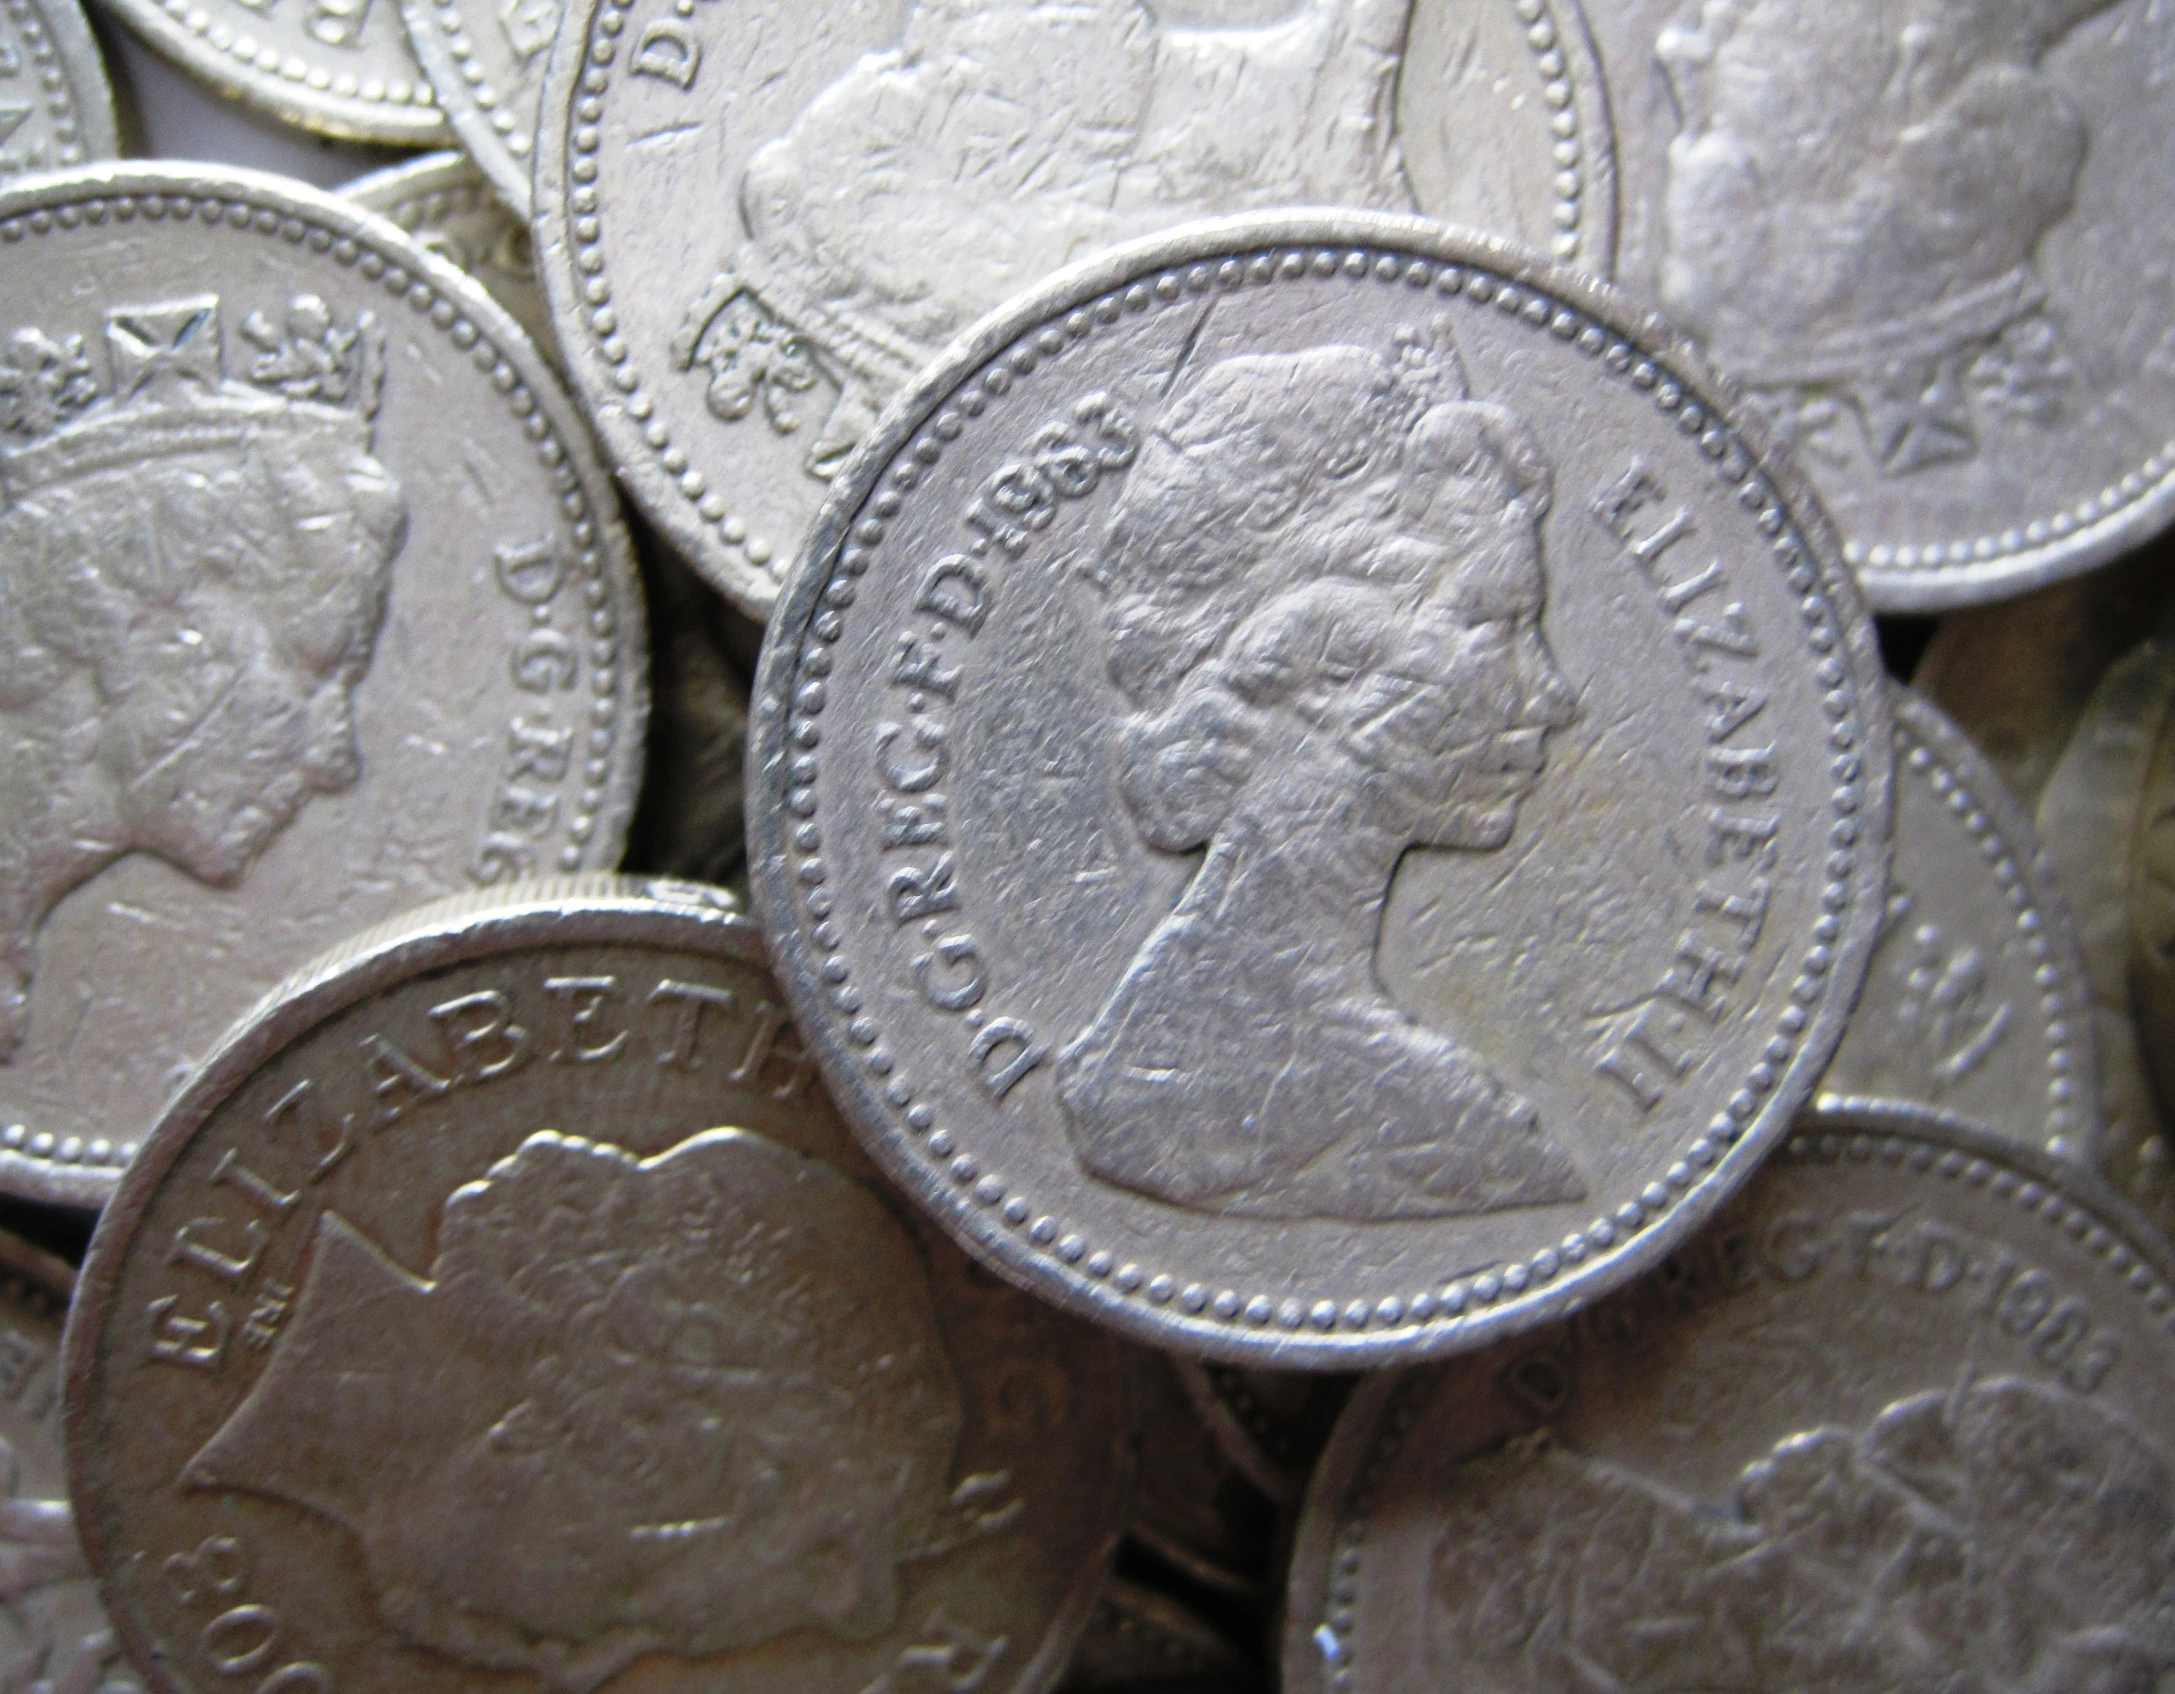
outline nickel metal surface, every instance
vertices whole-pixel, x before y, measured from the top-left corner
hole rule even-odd
[[[2121,1203],[2070,1187],[2075,1166],[1975,1132],[1875,1114],[1809,1120],[1708,1229],[1657,1273],[1569,1322],[1464,1361],[1371,1380],[1357,1394],[1312,1485],[1292,1571],[1282,1670],[1288,1694],[1451,1686],[1549,1694],[1567,1688],[2154,1689],[2175,1673],[2175,1582],[2164,1551],[2175,1498],[2168,1406],[2175,1401],[2175,1292],[2164,1245]]]
[[[505,204],[526,226],[530,212],[532,161],[544,72],[564,8],[560,0],[400,0],[401,15],[416,57],[431,82],[439,104],[466,151]]]
[[[446,152],[425,156],[354,180],[341,190],[348,197],[399,225],[425,247],[469,274],[523,326],[541,352],[556,363],[556,348],[534,267],[532,245],[527,225],[507,210],[478,166],[463,153]]]
[[[1128,1502],[1131,1442],[1126,1374],[1114,1345],[983,1272],[884,1188],[824,1099],[772,986],[755,926],[712,890],[602,878],[535,882],[512,898],[451,901],[356,941],[289,986],[211,1060],[123,1184],[94,1239],[68,1341],[69,1464],[87,1550],[129,1652],[166,1694],[227,1688],[238,1664],[281,1691],[678,1690],[911,1694],[934,1684],[1024,1694],[1052,1687],[1091,1608]]]
[[[1591,14],[1615,129],[1621,212],[1616,279],[1696,334],[1795,453],[1835,516],[1849,560],[1879,609],[1922,611],[1999,598],[2108,561],[2164,527],[2175,512],[2175,229],[2153,213],[2175,179],[2175,14],[2156,0],[2002,0],[1963,8],[1933,0],[1805,6],[1796,0],[1619,0]]]
[[[714,586],[761,620],[838,470],[890,398],[954,336],[1019,290],[1102,247],[1209,214],[1298,204],[1422,211],[1514,237],[1606,276],[1614,245],[1613,163],[1606,104],[1576,0],[1095,0],[1063,8],[1012,0],[965,8],[933,0],[695,6],[691,0],[579,0],[567,7],[538,118],[534,202],[540,265],[572,379],[635,501]],[[412,0],[440,14],[458,0]]]
[[[0,358],[0,648],[7,660],[0,716],[0,1187],[34,1198],[98,1205],[182,1079],[257,998],[328,945],[406,907],[513,875],[616,865],[640,768],[647,671],[640,590],[612,488],[569,401],[525,335],[474,283],[389,224],[340,199],[253,173],[136,164],[88,168],[0,194],[10,287]]]
[[[77,0],[6,0],[0,7],[0,183],[24,173],[65,168],[112,157],[119,151],[112,93],[99,49]]]
[[[1602,287],[1517,251],[1403,218],[1293,214],[1203,224],[1076,269],[993,318],[920,379],[839,480],[766,637],[750,749],[753,892],[803,1024],[866,1146],[962,1241],[1021,1283],[1148,1341],[1229,1362],[1335,1370],[1472,1347],[1599,1295],[1688,1236],[1778,1139],[1833,1053],[1882,913],[1892,736],[1868,618],[1813,501],[1726,404],[1698,357]]]

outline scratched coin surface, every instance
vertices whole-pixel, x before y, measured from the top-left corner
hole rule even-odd
[[[1693,332],[1795,454],[1829,505],[1861,582],[1882,610],[1926,610],[2000,597],[2108,560],[2162,528],[2175,513],[2175,227],[2138,209],[2159,204],[2175,177],[2175,14],[2157,0],[1838,0],[1617,0],[1591,14],[1617,134],[1622,211],[1617,279]]]
[[[2121,1203],[2064,1191],[2061,1163],[1993,1138],[1877,1116],[1806,1127],[1668,1267],[1562,1325],[1456,1364],[1377,1378],[1360,1389],[1311,1488],[1291,1580],[1281,1686],[1292,1694],[1449,1687],[1489,1694],[1559,1694],[1565,1690],[2155,1690],[2175,1676],[2175,1448],[2166,1411],[2175,1393],[2175,1299],[2164,1249]]]
[[[392,220],[427,248],[469,274],[520,323],[546,356],[556,360],[556,349],[534,268],[532,244],[526,224],[508,211],[476,164],[464,154],[445,151],[371,173],[344,186],[344,195]]]
[[[1693,1228],[1770,1148],[1832,1054],[1877,926],[1887,853],[1890,726],[1867,616],[1814,503],[1725,406],[1699,359],[1604,288],[1519,251],[1408,218],[1290,214],[1206,223],[1081,267],[991,319],[913,387],[833,494],[766,636],[750,746],[751,881],[790,990],[853,1123],[887,1169],[988,1260],[1050,1297],[1175,1350],[1242,1363],[1333,1369],[1470,1346],[1614,1285]]]
[[[98,47],[77,0],[8,0],[0,9],[0,181],[28,172],[52,170],[113,157],[118,152],[113,97]]]
[[[0,194],[9,288],[0,327],[0,1040],[0,1188],[97,1205],[186,1073],[265,991],[352,930],[431,899],[518,874],[616,865],[640,765],[647,678],[640,593],[611,483],[594,461],[579,417],[528,340],[476,285],[384,222],[339,199],[265,176],[136,164],[86,168]]]
[[[1895,689],[1892,700],[1897,735],[1894,848],[1884,924],[1858,1006],[1817,1094],[1823,1106],[1870,1101],[1913,1103],[2051,1152],[2092,1162],[2101,1156],[2099,1080],[2091,991],[2055,869],[2032,826],[1986,760],[1936,706],[1908,690]]]
[[[444,903],[330,955],[242,1026],[177,1104],[107,1210],[87,1262],[67,1354],[70,1476],[88,1553],[129,1653],[160,1691],[225,1689],[245,1661],[254,1686],[409,1694],[490,1688],[569,1691],[1040,1691],[1052,1686],[1091,1607],[1126,1507],[1131,1449],[1125,1374],[1114,1344],[978,1269],[880,1182],[826,1101],[769,978],[754,923],[697,886],[589,877]]]
[[[763,618],[833,478],[884,405],[952,337],[1020,289],[1100,248],[1209,214],[1294,205],[1420,210],[1528,242],[1606,276],[1614,242],[1613,166],[1606,105],[1576,0],[1093,0],[1057,7],[1034,0],[849,0],[822,8],[780,0],[717,7],[686,0],[576,0],[567,6],[537,125],[535,188],[539,262],[573,381],[637,504],[718,589]]]
[[[10,1235],[0,1234],[0,1686],[27,1694],[140,1694],[141,1688],[109,1626],[78,1540],[64,1475],[62,1443],[61,1339],[74,1274],[65,1264]]]
[[[460,143],[507,206],[526,224],[530,207],[530,188],[538,106],[546,65],[564,7],[559,0],[399,0],[411,44]]]

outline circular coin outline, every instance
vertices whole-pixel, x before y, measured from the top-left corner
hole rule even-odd
[[[2143,1301],[2163,1332],[2175,1340],[2175,1247],[2136,1209],[2089,1169],[1935,1111],[1898,1111],[1885,1104],[1806,1111],[1776,1151],[1775,1159],[1907,1163],[1923,1173],[2003,1192],[2023,1216],[2089,1245],[2094,1230],[2112,1281]],[[1298,1674],[1298,1667],[1318,1666],[1323,1658],[1318,1638],[1335,1582],[1356,1582],[1359,1541],[1346,1526],[1364,1523],[1364,1506],[1351,1506],[1350,1495],[1379,1473],[1377,1428],[1400,1411],[1397,1402],[1465,1361],[1449,1360],[1370,1377],[1355,1391],[1307,1487],[1290,1563],[1277,1653],[1287,1694],[1350,1688],[1350,1679]]]
[[[526,224],[531,214],[531,177],[536,150],[534,125],[525,135],[510,110],[506,92],[494,84],[478,57],[459,0],[400,0],[399,10],[408,41],[463,152],[515,217]]]
[[[1154,1346],[1270,1369],[1353,1370],[1472,1350],[1591,1301],[1656,1262],[1713,1213],[1784,1137],[1838,1044],[1877,936],[1890,847],[1892,731],[1873,621],[1816,495],[1704,357],[1665,322],[1604,284],[1516,246],[1423,219],[1384,214],[1294,211],[1202,220],[1073,265],[989,315],[916,376],[841,470],[785,585],[766,633],[751,710],[748,762],[750,886],[778,976],[847,1122],[882,1169],[985,1265],[1062,1307]],[[1787,1058],[1757,1063],[1732,1099],[1635,1198],[1526,1257],[1407,1301],[1382,1289],[1309,1289],[1304,1297],[1192,1285],[1174,1300],[1175,1280],[1159,1268],[1120,1263],[1102,1244],[1030,1234],[1032,1207],[947,1135],[942,1149],[862,1057],[879,1038],[872,1019],[848,1020],[829,1004],[846,960],[814,939],[806,898],[823,883],[819,855],[788,840],[794,828],[814,829],[815,790],[792,772],[796,728],[812,729],[829,683],[817,681],[813,708],[798,679],[802,650],[835,640],[859,570],[840,556],[850,538],[867,550],[899,495],[876,485],[946,401],[1017,350],[1001,380],[1033,369],[1043,337],[1050,355],[1095,332],[1095,304],[1135,294],[1143,304],[1274,282],[1322,265],[1410,292],[1462,292],[1569,344],[1646,394],[1732,478],[1823,645],[1817,658],[1839,753],[1832,775],[1826,909],[1785,1001]]]
[[[642,777],[648,698],[648,635],[640,577],[612,483],[561,380],[518,322],[469,275],[426,249],[390,219],[342,196],[261,171],[157,161],[119,161],[48,174],[0,190],[0,248],[55,231],[134,219],[187,218],[317,253],[379,285],[388,299],[427,321],[498,390],[540,457],[568,522],[593,528],[574,563],[586,581],[611,583],[609,634],[590,629],[590,640],[614,644],[610,665],[592,667],[584,775],[601,764],[605,773],[581,789],[587,823],[579,851],[608,862],[559,866],[563,872],[602,870],[618,863]],[[0,1192],[42,1202],[97,1208],[106,1205],[141,1144],[136,1139],[92,1140],[0,1123]],[[595,694],[593,683],[609,670],[610,691]],[[611,737],[601,751],[592,737]]]
[[[45,84],[39,93],[49,122],[72,122],[75,137],[62,143],[71,156],[57,157],[52,168],[65,169],[115,158],[120,150],[112,83],[85,12],[77,0],[6,0],[7,12],[30,46],[32,69],[58,75],[59,85]],[[33,23],[44,32],[44,51],[30,38]]]

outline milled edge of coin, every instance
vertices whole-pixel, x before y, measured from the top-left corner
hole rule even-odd
[[[442,146],[454,138],[419,65],[409,99],[397,100],[382,86],[374,97],[365,81],[352,94],[334,91],[332,74],[323,66],[306,66],[292,78],[285,73],[291,57],[274,70],[262,69],[257,55],[264,50],[247,31],[216,20],[191,0],[100,0],[100,4],[141,40],[192,77],[208,83],[223,96],[276,121],[336,139],[408,147]],[[325,88],[312,87],[312,72],[326,77]]]
[[[58,168],[113,159],[120,151],[112,85],[103,56],[81,5],[75,0],[7,0],[8,9],[20,26],[27,18],[37,20],[49,38],[43,54],[32,48],[31,67],[42,75],[36,95],[54,118],[65,113],[73,118],[81,153],[80,161],[63,161]],[[42,73],[57,68],[61,87],[43,86]]]
[[[623,599],[608,633],[588,626],[589,642],[615,645],[610,665],[592,664],[586,734],[610,733],[610,750],[602,755],[584,738],[585,769],[606,762],[606,775],[583,792],[594,797],[584,851],[615,863],[622,849],[642,772],[641,750],[648,713],[647,632],[640,577],[611,480],[597,461],[582,423],[547,360],[517,322],[469,276],[421,246],[389,219],[346,199],[267,172],[156,161],[124,161],[49,173],[0,189],[0,250],[52,230],[178,215],[329,254],[429,321],[501,392],[560,492],[561,516],[593,525],[594,538],[574,560],[585,581],[614,580]],[[134,1141],[82,1141],[15,1123],[0,1125],[0,1191],[36,1201],[94,1208],[104,1205],[139,1147]],[[594,681],[604,669],[613,675],[610,692],[595,694]]]
[[[1873,622],[1815,494],[1695,347],[1613,288],[1523,248],[1427,220],[1387,214],[1293,211],[1206,220],[1109,251],[1060,272],[991,313],[952,343],[892,402],[838,474],[787,579],[765,637],[751,708],[747,783],[751,900],[771,945],[777,974],[844,1117],[875,1161],[980,1260],[1022,1287],[1150,1345],[1270,1369],[1353,1370],[1473,1349],[1587,1303],[1638,1274],[1713,1213],[1782,1138],[1836,1049],[1879,933],[1890,845],[1893,736]],[[849,535],[865,548],[880,539],[884,522],[862,508],[900,496],[877,482],[934,414],[1012,349],[993,394],[1035,367],[1034,341],[1056,337],[1052,353],[1096,331],[1095,302],[1173,300],[1309,272],[1400,288],[1412,299],[1461,293],[1578,348],[1607,374],[1640,390],[1699,445],[1769,543],[1769,562],[1801,602],[1808,668],[1819,667],[1835,752],[1824,909],[1786,999],[1787,1058],[1758,1060],[1730,1102],[1636,1198],[1526,1259],[1465,1279],[1419,1314],[1396,1291],[1222,1292],[1213,1306],[1199,1284],[1174,1301],[1174,1279],[1064,1231],[1050,1246],[1029,1238],[1032,1207],[966,1149],[940,1157],[926,1145],[936,1126],[909,1123],[914,1100],[892,1101],[862,1056],[880,1037],[866,1016],[847,1030],[818,981],[844,987],[844,956],[812,947],[800,901],[823,882],[820,857],[788,845],[789,820],[813,827],[815,790],[789,774],[789,728],[815,728],[823,697],[796,691],[802,646],[835,640],[865,563],[840,558]],[[942,450],[932,431],[919,451]]]
[[[531,208],[530,166],[535,154],[534,135],[519,136],[515,119],[507,111],[504,95],[487,79],[476,59],[457,0],[400,0],[399,13],[411,47],[434,93],[436,102],[467,156],[516,218],[527,222]]]
[[[297,972],[240,1021],[186,1084],[125,1174],[91,1241],[70,1308],[61,1350],[66,1478],[86,1559],[98,1581],[102,1602],[133,1663],[157,1689],[186,1694],[164,1674],[163,1659],[122,1599],[112,1538],[94,1477],[87,1407],[103,1329],[131,1246],[159,1185],[232,1093],[279,1053],[346,1009],[435,969],[548,944],[599,943],[714,953],[774,976],[760,930],[728,890],[674,879],[589,873],[533,879],[435,901],[362,931]],[[1132,1482],[1132,1442],[1128,1435],[1119,1469],[1120,1503],[1013,1685],[1016,1690],[1043,1690],[1054,1684],[1091,1615],[1117,1548]]]
[[[1778,1170],[1786,1160],[1864,1163],[1878,1161],[1986,1189],[2013,1202],[2021,1214],[2086,1245],[2103,1260],[2112,1282],[2139,1300],[2175,1345],[2175,1250],[2142,1214],[2086,1168],[1933,1111],[1900,1112],[1884,1104],[1806,1112],[1774,1153]],[[1357,1576],[1360,1554],[1345,1529],[1366,1506],[1348,1504],[1352,1493],[1378,1465],[1376,1428],[1402,1410],[1394,1403],[1409,1392],[1423,1390],[1449,1362],[1376,1375],[1362,1382],[1342,1415],[1306,1492],[1289,1570],[1279,1644],[1283,1694],[1349,1689],[1351,1680],[1320,1675],[1322,1616],[1333,1582]],[[1331,1633],[1340,1646],[1339,1670],[1348,1665],[1349,1639]]]
[[[2047,1055],[2045,1150],[2070,1162],[2082,1161],[2096,1176],[2105,1135],[2091,997],[2079,942],[2052,861],[2030,820],[1981,751],[1931,700],[1900,684],[1889,691],[1897,743],[1896,782],[1927,782],[1980,851],[1989,875],[2007,897],[2016,930],[2033,959],[2040,1025],[2055,1035]],[[1821,1111],[1888,1110],[1924,1115],[1929,1123],[1962,1121],[1939,1108],[1897,1099],[1828,1092],[1824,1087],[1815,1090],[1813,1105]]]

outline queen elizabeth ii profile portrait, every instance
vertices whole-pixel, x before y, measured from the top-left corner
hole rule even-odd
[[[361,769],[349,699],[369,664],[407,519],[402,491],[371,449],[382,362],[373,318],[343,327],[314,295],[291,300],[278,320],[254,311],[242,323],[244,376],[229,377],[219,298],[206,295],[106,313],[104,379],[79,337],[20,328],[0,348],[0,1064],[14,1056],[30,1027],[37,930],[60,899],[127,854],[150,854],[210,887],[233,887],[312,795],[351,788]]]
[[[1576,713],[1543,631],[1542,524],[1552,473],[1532,432],[1504,407],[1471,398],[1457,353],[1441,326],[1382,350],[1338,344],[1223,360],[1188,383],[1149,430],[1087,573],[1124,717],[1116,727],[1119,794],[1143,843],[1164,854],[1204,853],[1192,879],[1059,1059],[1056,1084],[1075,1156],[1103,1180],[1198,1210],[1268,1216],[1382,1219],[1464,1214],[1574,1200],[1586,1192],[1574,1165],[1476,1051],[1408,1015],[1385,990],[1375,959],[1384,903],[1400,862],[1410,850],[1496,851],[1512,838],[1521,799],[1543,772],[1547,736]]]

